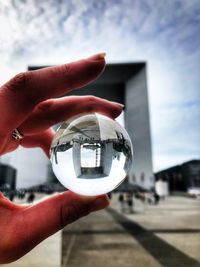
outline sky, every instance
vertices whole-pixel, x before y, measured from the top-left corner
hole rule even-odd
[[[157,171],[193,159],[200,159],[200,31],[200,0],[194,0],[110,0],[92,0],[88,1],[74,0],[59,1],[47,0],[30,0],[6,1],[0,0],[0,85],[5,82],[14,75],[27,69],[27,65],[50,65],[63,63],[103,51],[107,52],[107,62],[132,62],[143,61],[147,62],[147,73],[150,116],[153,159],[153,170]]]

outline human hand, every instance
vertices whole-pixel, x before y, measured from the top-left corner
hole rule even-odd
[[[41,147],[48,157],[49,151],[54,132],[51,126],[57,123],[65,120],[74,115],[85,112],[99,112],[113,118],[117,117],[122,112],[122,105],[92,96],[72,96],[55,99],[55,97],[59,97],[76,88],[79,88],[87,84],[99,76],[105,67],[104,54],[98,54],[86,59],[68,64],[38,70],[19,74],[1,87],[0,92],[0,155],[13,151],[20,145],[27,148],[34,147]],[[28,206],[20,206],[11,202],[0,193],[0,234],[1,238],[0,247],[0,263],[7,263],[16,260],[25,254],[43,240],[68,224],[89,213],[106,207],[109,203],[107,196],[89,197],[80,196],[69,191],[57,195],[37,204]],[[17,128],[23,135],[23,140],[14,140],[12,137],[12,131]]]

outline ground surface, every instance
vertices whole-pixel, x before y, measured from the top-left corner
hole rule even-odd
[[[63,232],[63,240],[62,251],[63,259],[62,266],[77,267],[75,266],[88,267],[118,267],[122,266],[141,267],[174,267],[178,266],[185,267],[200,267],[200,200],[191,199],[182,197],[169,197],[163,201],[157,206],[150,206],[137,200],[135,203],[135,213],[131,214],[122,214],[117,200],[119,196],[113,195],[111,208],[97,213],[92,214],[67,227]]]
[[[183,197],[169,197],[162,201],[156,206],[151,206],[138,200],[134,200],[134,214],[122,214],[118,199],[118,195],[113,195],[110,208],[100,212],[94,213],[66,227],[62,233],[62,239],[60,232],[44,241],[32,251],[16,262],[1,266],[24,267],[36,267],[40,266],[47,267],[60,267],[62,257],[62,267],[148,267],[200,267],[200,200]],[[37,194],[36,201],[44,199],[44,195]],[[21,204],[25,201],[15,200]]]

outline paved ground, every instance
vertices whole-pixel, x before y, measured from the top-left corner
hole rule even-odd
[[[18,260],[14,262],[9,264],[1,265],[1,267],[60,267],[61,265],[61,231],[59,231],[59,232],[48,238],[37,246],[30,252]],[[49,197],[49,195],[45,196],[42,194],[37,194],[36,199],[34,203],[35,203],[47,197]],[[23,200],[15,199],[15,203],[22,204],[26,201],[24,200]],[[26,203],[25,203],[26,206],[28,204]]]
[[[41,243],[30,252],[18,260],[14,262],[9,264],[4,264],[0,266],[3,267],[60,267],[61,257],[61,232],[58,232],[52,236]]]
[[[47,267],[60,266],[61,258],[62,253],[62,267],[75,267],[79,266],[84,267],[147,267],[200,267],[200,200],[196,200],[182,197],[169,197],[157,206],[150,206],[135,199],[134,214],[122,214],[120,208],[118,201],[118,195],[114,195],[112,199],[112,204],[110,208],[106,210],[92,214],[65,228],[62,234],[62,245],[61,242],[61,232],[44,241],[31,252],[26,255],[18,261],[4,266],[21,267],[36,267],[40,266]],[[45,197],[38,195],[37,199]]]
[[[104,211],[92,214],[67,227],[63,232],[63,238],[62,253],[63,257],[62,266],[75,267],[79,266],[84,267],[113,267],[128,266],[145,267],[174,267],[178,266],[185,267],[200,267],[200,201],[181,197],[170,197],[163,201],[157,206],[149,206],[137,200],[135,204],[135,214],[121,214],[119,205],[116,194],[113,198],[111,208]]]

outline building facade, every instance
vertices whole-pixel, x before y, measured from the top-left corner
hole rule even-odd
[[[140,63],[108,64],[103,74],[95,81],[91,84],[81,89],[76,90],[71,93],[73,95],[92,95],[121,103],[125,105],[124,116],[124,125],[128,132],[132,141],[134,154],[133,159],[133,163],[128,177],[130,183],[137,184],[149,189],[154,186],[154,180],[152,166],[151,138],[150,131],[148,96],[146,73],[146,64],[142,62]],[[43,183],[47,181],[55,181],[55,177],[50,170],[49,161],[42,153],[40,149],[28,149],[20,148],[13,157],[12,161],[14,165],[18,170],[17,175],[17,188],[31,186]],[[29,70],[34,70],[42,67],[29,67]]]
[[[190,187],[200,187],[200,160],[192,160],[179,165],[177,165],[167,169],[160,171],[155,174],[156,180],[163,180],[168,181],[169,185],[169,189],[171,192],[174,191],[186,191]]]
[[[15,190],[16,188],[16,169],[11,166],[4,164],[0,164],[0,188],[2,191],[5,190]]]

